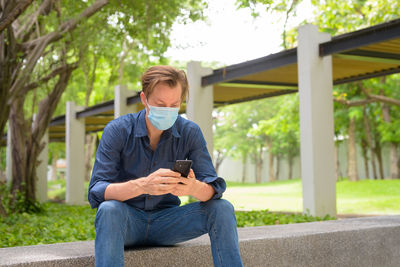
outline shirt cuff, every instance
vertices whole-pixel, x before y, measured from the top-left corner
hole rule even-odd
[[[98,181],[89,191],[88,198],[91,208],[96,208],[104,201],[105,201],[104,195],[106,188],[110,183],[105,181]]]
[[[219,199],[222,197],[223,193],[226,189],[226,184],[224,179],[220,177],[207,177],[202,181],[210,185],[214,188],[215,192],[214,196],[210,199]]]

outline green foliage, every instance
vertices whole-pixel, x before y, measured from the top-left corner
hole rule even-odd
[[[64,202],[66,198],[66,180],[62,179],[58,179],[60,180],[50,181],[48,183],[48,198],[53,201],[60,202]],[[84,197],[85,201],[88,197],[88,188],[89,182],[85,182],[84,187],[85,187],[84,192],[85,196]]]
[[[272,150],[268,151],[274,155],[281,155],[290,157],[294,157],[299,154],[299,108],[298,95],[289,95],[287,96],[283,96],[277,99],[275,105],[270,107],[273,112],[273,116],[271,116],[267,119],[260,120],[252,132],[255,135],[264,135],[269,137],[272,141]]]
[[[237,225],[239,227],[247,227],[268,225],[287,224],[300,223],[317,221],[330,220],[334,220],[337,218],[327,215],[322,218],[312,216],[309,214],[282,213],[274,212],[270,212],[267,210],[263,210],[259,211],[236,211]]]
[[[45,244],[90,240],[95,238],[94,222],[96,210],[92,209],[88,206],[69,206],[64,204],[50,203],[46,203],[42,212],[34,214],[23,213],[21,214],[13,214],[6,218],[0,218],[0,232],[3,233],[0,237],[0,247],[24,246],[28,245]],[[272,213],[265,210],[264,211],[236,212],[237,222],[238,227],[267,225],[319,221],[323,219],[317,217],[313,217],[309,215]],[[322,220],[333,219],[332,217],[326,217]]]
[[[11,191],[11,185],[6,183],[0,182],[0,205],[1,205],[0,209],[4,211],[7,215],[15,213],[26,213],[30,214],[42,211],[42,205],[38,202],[31,199],[27,199],[23,192],[16,192],[16,196],[14,198]],[[25,185],[23,183],[22,188],[25,189]],[[0,212],[0,219],[2,215]]]
[[[24,213],[16,214],[12,214],[8,217],[4,218],[0,218],[0,247],[23,246],[41,244],[48,244],[60,242],[69,242],[87,240],[93,240],[95,236],[94,221],[95,215],[95,211],[88,206],[71,206],[54,203],[46,203],[42,212],[33,214]]]

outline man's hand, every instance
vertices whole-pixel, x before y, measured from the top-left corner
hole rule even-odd
[[[196,179],[194,173],[192,169],[191,168],[187,178],[179,176],[178,181],[180,184],[177,185],[171,193],[174,195],[179,196],[185,196],[190,195],[194,196],[201,188],[200,184],[201,182]]]
[[[159,169],[146,177],[131,181],[132,183],[136,183],[139,187],[143,194],[156,195],[161,195],[169,193],[173,193],[172,192],[178,184],[179,182],[178,178],[180,177],[180,174],[169,169]]]
[[[192,169],[191,169],[187,178],[183,177],[179,177],[177,180],[182,184],[177,184],[174,189],[173,188],[171,194],[178,196],[185,196],[190,195],[196,198],[201,201],[206,201],[210,199],[215,193],[215,191],[213,187],[207,184],[196,179],[195,175]]]

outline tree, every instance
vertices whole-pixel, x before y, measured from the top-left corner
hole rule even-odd
[[[374,161],[378,160],[379,174],[383,178],[383,172],[381,156],[381,142],[388,142],[391,147],[391,177],[399,177],[400,169],[399,170],[398,144],[396,138],[385,131],[392,131],[390,125],[397,121],[396,112],[391,112],[387,105],[397,105],[399,97],[394,90],[397,82],[391,82],[391,78],[386,80],[376,79],[361,82],[349,86],[345,85],[335,86],[334,91],[340,96],[346,88],[358,87],[358,95],[350,94],[344,99],[335,99],[340,103],[345,105],[335,105],[335,115],[348,116],[343,122],[341,134],[349,137],[348,173],[352,180],[356,180],[358,176],[356,165],[357,160],[355,151],[356,139],[360,142],[363,152],[366,172],[368,175],[368,159],[367,152],[370,151],[370,158],[373,169],[374,177],[377,177],[378,169]],[[314,15],[302,23],[312,23],[318,25],[322,31],[335,35],[345,33],[387,21],[400,18],[400,2],[396,0],[364,0],[336,1],[332,0],[322,1],[312,0],[312,4],[315,9]],[[295,47],[297,31],[286,27],[289,16],[296,16],[297,8],[302,1],[288,0],[273,1],[267,0],[239,0],[239,7],[250,7],[254,15],[258,5],[264,6],[267,13],[280,13],[285,15],[285,24],[282,36],[282,47]],[[382,102],[380,108],[372,102]],[[361,89],[366,87],[370,89],[370,93]],[[380,90],[384,83],[387,90]],[[395,75],[393,79],[397,80],[399,76]],[[379,118],[384,118],[384,123]]]
[[[202,1],[193,2],[188,0],[158,1],[151,3],[147,1],[118,1],[106,6],[109,0],[85,1],[64,1],[44,0],[40,2],[10,0],[0,2],[0,65],[2,70],[0,74],[0,104],[2,108],[0,114],[0,133],[2,137],[8,117],[12,145],[13,167],[12,192],[15,199],[22,192],[28,208],[35,200],[35,185],[37,158],[43,146],[41,140],[62,96],[68,85],[73,72],[83,62],[91,61],[85,56],[87,51],[93,52],[93,62],[97,61],[99,57],[96,48],[104,35],[95,33],[111,32],[115,44],[123,36],[130,36],[137,44],[138,54],[161,58],[169,44],[168,35],[173,22],[177,19],[197,19],[201,17]],[[94,75],[96,67],[92,64],[92,76],[87,75],[89,91],[95,79]],[[25,106],[30,99],[30,107]],[[108,58],[103,53],[102,59]],[[104,7],[104,12],[98,12]]]

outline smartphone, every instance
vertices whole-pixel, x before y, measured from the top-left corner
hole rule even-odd
[[[192,164],[192,160],[176,160],[175,165],[174,163],[173,171],[178,172],[184,177],[187,177],[190,171]]]

